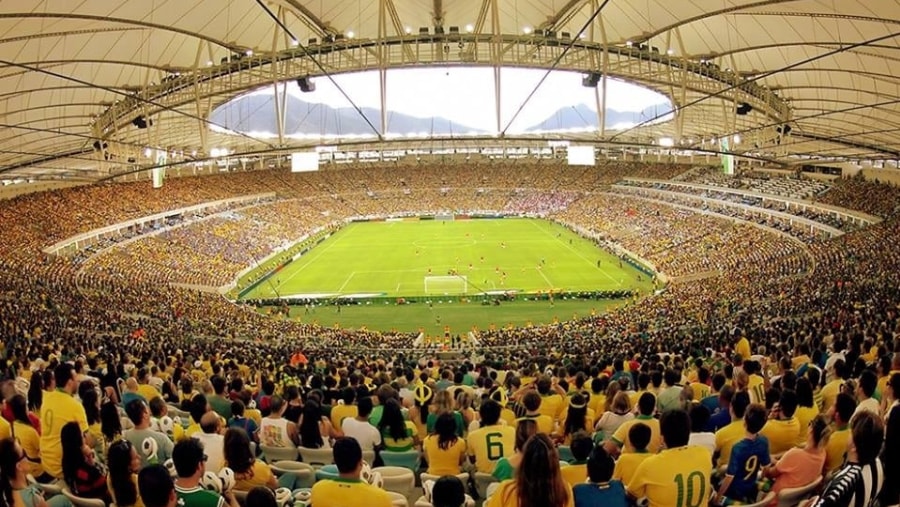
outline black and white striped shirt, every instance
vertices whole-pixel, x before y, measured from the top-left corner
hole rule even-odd
[[[863,466],[853,463],[848,463],[836,473],[814,505],[814,507],[868,507],[877,496],[881,488],[884,479],[881,461],[877,459],[873,464]]]

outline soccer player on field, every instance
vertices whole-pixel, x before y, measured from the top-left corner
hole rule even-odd
[[[647,497],[649,507],[708,507],[710,494],[711,456],[708,450],[699,446],[688,446],[690,435],[690,418],[685,410],[675,409],[663,413],[660,422],[661,431],[666,448],[658,454],[648,458],[638,466],[631,481],[627,485],[627,494],[634,500]]]

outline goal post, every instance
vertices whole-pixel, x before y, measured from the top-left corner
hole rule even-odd
[[[469,289],[469,285],[467,277],[462,275],[450,275],[446,276],[424,276],[424,290],[426,295],[451,295],[468,294]]]

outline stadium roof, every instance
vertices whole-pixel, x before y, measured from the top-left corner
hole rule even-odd
[[[112,2],[105,0],[53,1],[18,0],[0,3],[0,98],[3,102],[0,141],[0,178],[25,177],[93,180],[154,163],[141,155],[151,146],[173,153],[169,161],[206,157],[213,146],[223,146],[242,154],[297,145],[289,140],[264,141],[212,132],[206,117],[212,108],[252,88],[307,75],[426,64],[509,65],[602,72],[649,86],[668,95],[677,109],[674,120],[627,130],[583,135],[584,139],[648,146],[662,136],[674,138],[677,147],[717,149],[721,138],[742,137],[732,150],[788,164],[807,155],[872,159],[900,159],[900,72],[899,67],[900,3],[896,0],[503,0],[135,0]]]

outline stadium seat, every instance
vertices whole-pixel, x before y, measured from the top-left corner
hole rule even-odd
[[[419,475],[420,485],[429,480],[436,481],[443,476],[430,474],[424,472]],[[468,485],[469,477],[469,473],[460,473],[455,475],[462,483],[466,488]]]
[[[260,446],[265,462],[272,463],[279,461],[296,461],[298,457],[298,449],[295,447],[278,447],[262,445]]]
[[[569,462],[573,461],[575,459],[573,454],[572,454],[570,446],[559,446],[558,449],[559,457],[560,461]]]
[[[331,479],[335,479],[339,477],[339,472],[336,465],[326,465],[320,468],[315,471],[315,476],[316,480]]]
[[[420,453],[415,450],[402,452],[384,451],[380,454],[385,466],[401,467],[406,468],[414,473],[418,471]]]
[[[300,456],[300,461],[311,465],[315,468],[319,468],[325,465],[334,464],[334,459],[333,450],[329,448],[313,449],[300,446],[298,449]]]
[[[406,497],[402,494],[390,491],[386,491],[391,498],[392,507],[408,507],[409,503]]]
[[[415,476],[412,471],[404,467],[390,466],[374,467],[372,472],[379,472],[383,480],[383,489],[404,495],[408,495],[415,487]]]
[[[316,470],[309,464],[296,461],[279,461],[269,466],[278,479],[279,487],[286,487],[292,490],[312,487],[316,480]]]
[[[822,477],[818,477],[815,481],[807,485],[796,488],[790,488],[782,490],[778,494],[778,507],[793,507],[803,500],[809,497],[819,486],[822,482]]]
[[[106,507],[105,502],[101,499],[91,499],[79,497],[75,495],[67,489],[63,489],[62,492],[65,497],[69,499],[72,504],[76,507]]]
[[[479,499],[485,499],[487,496],[487,490],[491,484],[494,484],[498,482],[496,478],[493,475],[481,472],[475,472],[474,478],[476,493]]]

